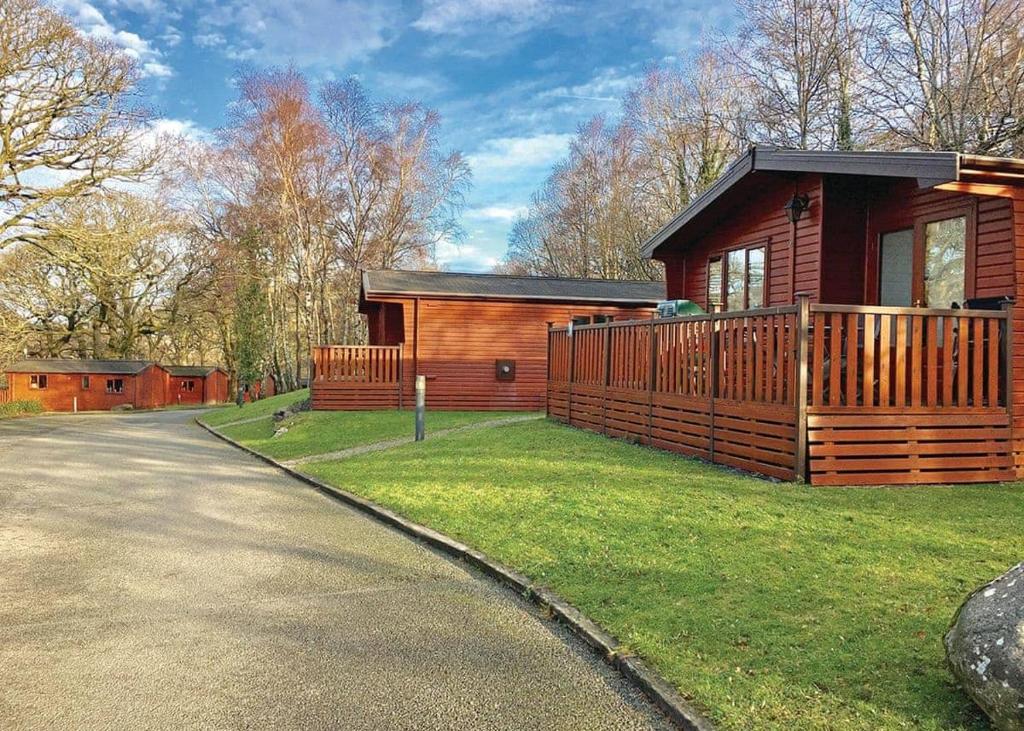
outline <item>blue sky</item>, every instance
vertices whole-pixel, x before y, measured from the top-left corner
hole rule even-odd
[[[439,110],[443,118],[443,142],[467,155],[475,180],[461,220],[467,235],[460,245],[442,245],[438,252],[439,261],[454,270],[487,270],[504,255],[509,224],[566,149],[576,126],[598,112],[614,118],[620,113],[620,99],[650,64],[687,56],[698,47],[703,37],[731,26],[731,0],[662,0],[563,2],[549,0],[379,0],[64,0],[53,0],[85,33],[113,40],[139,59],[153,105],[165,129],[199,133],[224,125],[227,106],[234,96],[231,80],[240,65],[296,65],[314,81],[357,75],[376,98],[417,98]]]

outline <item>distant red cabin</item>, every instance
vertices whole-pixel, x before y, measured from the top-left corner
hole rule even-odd
[[[193,367],[173,366],[164,367],[154,362],[128,360],[53,359],[23,359],[7,368],[7,400],[37,400],[45,411],[84,411],[107,410],[128,406],[135,409],[156,408],[180,403],[191,404],[222,402],[227,400],[227,375],[222,369],[208,366]]]
[[[166,403],[172,405],[220,403],[228,401],[228,373],[221,368],[210,366],[191,366],[169,365],[164,367],[168,374],[168,383]]]
[[[424,375],[427,380],[427,407],[454,410],[540,410],[545,402],[547,331],[550,325],[580,324],[651,316],[656,303],[664,298],[664,285],[659,282],[610,281],[435,272],[370,271],[363,274],[359,311],[367,316],[370,346],[317,348],[314,353],[313,406],[319,409],[390,408],[413,405],[415,376]]]
[[[126,405],[136,408],[155,408],[166,404],[167,372],[158,364],[146,361],[117,360],[26,359],[15,363],[7,369],[9,399],[14,400],[32,400],[40,402],[45,411],[80,411],[107,410]]]

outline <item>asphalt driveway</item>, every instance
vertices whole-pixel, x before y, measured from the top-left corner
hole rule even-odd
[[[663,718],[583,646],[539,618],[533,608],[476,574],[222,443],[193,425],[188,411],[145,414],[92,415],[0,421],[0,728],[585,729],[666,728]]]

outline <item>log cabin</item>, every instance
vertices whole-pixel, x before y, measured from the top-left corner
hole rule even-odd
[[[325,347],[313,349],[312,403],[314,409],[375,409],[413,406],[415,376],[426,376],[428,409],[495,410],[543,410],[546,399],[546,352],[548,327],[555,324],[585,324],[651,316],[658,301],[664,299],[664,283],[434,272],[385,270],[363,272],[358,309],[367,319],[369,346]]]
[[[63,412],[109,410],[116,408],[148,409],[180,404],[197,404],[225,402],[228,398],[228,375],[222,368],[209,366],[162,366],[152,361],[40,358],[19,360],[6,369],[6,400],[31,400],[40,402],[44,411]]]
[[[168,365],[163,367],[168,373],[166,403],[170,405],[204,404],[221,403],[228,401],[228,393],[229,377],[226,371],[216,366],[192,366]]]
[[[1024,476],[1024,308],[1012,306],[1024,293],[1024,161],[942,152],[820,152],[750,148],[715,183],[645,242],[644,254],[665,264],[667,297],[691,299],[707,311],[705,315],[551,330],[548,413],[563,422],[783,479],[806,480],[815,485],[954,483],[1008,480]]]
[[[129,406],[136,409],[161,407],[166,404],[168,372],[152,361],[122,360],[47,359],[21,359],[6,369],[10,400],[32,400],[40,402],[44,411],[83,411],[106,410]]]

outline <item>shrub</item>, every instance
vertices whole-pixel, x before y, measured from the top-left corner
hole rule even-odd
[[[16,400],[0,404],[0,418],[18,416],[32,414],[37,414],[42,412],[42,406],[38,401],[30,400]]]

